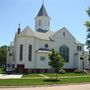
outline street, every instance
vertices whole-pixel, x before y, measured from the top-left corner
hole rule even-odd
[[[56,85],[52,86],[54,85],[50,86],[44,86],[38,87],[40,86],[36,87],[32,87],[26,86],[28,87],[20,87],[16,88],[18,87],[12,88],[0,88],[0,90],[90,90],[90,84],[78,84],[74,85],[63,85],[59,86],[59,85],[54,86]]]

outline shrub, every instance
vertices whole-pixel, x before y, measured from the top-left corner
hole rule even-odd
[[[59,72],[59,74],[65,74],[67,72],[65,70],[61,69]]]
[[[88,72],[85,70],[80,70],[78,69],[73,72],[77,73],[81,73],[86,74]]]

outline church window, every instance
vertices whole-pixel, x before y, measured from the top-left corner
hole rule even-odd
[[[45,44],[45,48],[48,48],[48,44]]]
[[[80,47],[80,52],[81,50],[81,45]]]
[[[23,45],[21,43],[20,48],[20,61],[22,61],[23,57]]]
[[[77,46],[77,50],[80,51],[81,51],[81,46]]]
[[[40,61],[45,61],[45,57],[41,56],[40,59]]]
[[[29,45],[28,54],[28,60],[31,61],[32,57],[32,45]]]
[[[65,62],[69,62],[69,49],[66,45],[62,45],[59,49],[59,50],[65,61]]]
[[[63,36],[65,36],[65,32],[63,32]]]
[[[41,20],[39,20],[38,25],[41,26]]]

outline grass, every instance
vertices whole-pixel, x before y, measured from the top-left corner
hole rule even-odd
[[[64,78],[60,80],[56,81],[52,79],[12,79],[0,80],[0,86],[24,86],[37,85],[44,85],[57,84],[64,84],[77,83],[81,83],[90,82],[90,77],[86,77],[82,78],[80,77],[78,78]]]
[[[63,74],[58,74],[58,77],[71,76],[90,76],[90,74],[86,74],[78,73],[67,73]],[[45,74],[47,73],[43,74],[49,77],[55,77],[57,75],[55,73],[49,74]]]
[[[71,76],[90,76],[90,74],[86,74],[76,73],[67,73],[63,74],[58,74],[58,77]],[[22,76],[25,77],[43,77],[38,74],[26,74]],[[57,75],[55,73],[51,73],[47,74],[48,73],[43,73],[43,75],[50,77],[55,77]]]
[[[90,77],[74,77],[64,78],[60,78],[60,76],[64,77],[65,76],[87,76],[90,74],[82,74],[70,73],[62,74],[58,74],[58,78],[59,76],[60,80],[56,81],[55,78],[51,78],[56,76],[55,75],[54,73],[52,74],[43,74],[45,75],[49,77],[50,78],[34,78],[37,77],[43,77],[38,74],[26,74],[20,79],[0,79],[0,86],[23,86],[38,85],[46,85],[59,84],[63,84],[78,83],[86,83],[86,82],[90,83]]]
[[[22,78],[31,77],[43,77],[38,74],[24,74]]]

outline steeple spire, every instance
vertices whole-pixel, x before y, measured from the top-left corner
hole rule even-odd
[[[40,16],[48,16],[47,12],[44,5],[44,0],[43,1],[42,5],[37,15],[37,17]]]
[[[49,30],[50,28],[50,17],[48,15],[44,5],[44,0],[42,0],[42,5],[35,19],[35,30],[38,31],[45,32]]]

